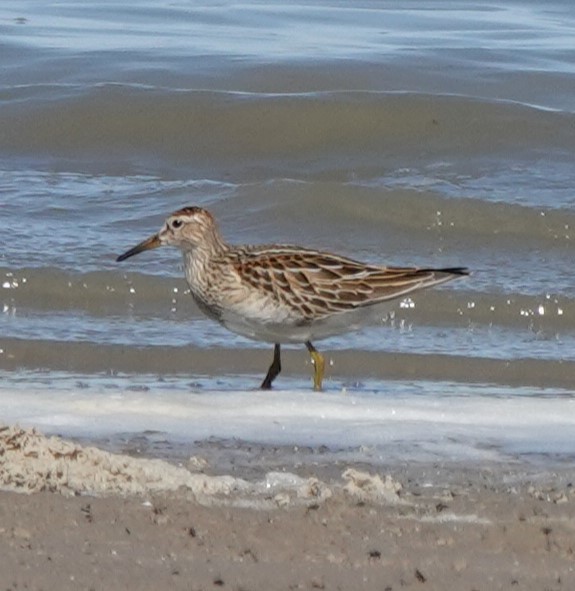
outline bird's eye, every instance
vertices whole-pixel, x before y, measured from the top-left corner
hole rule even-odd
[[[177,229],[181,227],[183,223],[181,220],[177,219],[172,222],[172,228]]]

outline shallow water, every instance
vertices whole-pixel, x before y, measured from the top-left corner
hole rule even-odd
[[[0,367],[2,373],[0,416],[33,421],[35,404],[40,404],[45,428],[64,429],[57,409],[66,404],[65,384],[83,384],[96,405],[110,404],[109,389],[99,387],[101,376],[123,374],[120,390],[167,379],[178,390],[142,390],[143,399],[161,396],[162,430],[181,434],[170,416],[196,404],[197,397],[178,398],[200,382],[205,391],[226,392],[232,407],[245,405],[246,392],[259,383],[271,359],[271,349],[235,336],[203,318],[190,299],[176,251],[154,251],[117,265],[114,257],[157,230],[167,213],[189,203],[207,207],[218,217],[227,240],[240,243],[285,242],[325,248],[367,261],[401,265],[470,266],[473,276],[401,302],[374,327],[317,344],[329,353],[328,392],[345,390],[382,399],[399,394],[416,407],[422,391],[431,404],[450,406],[444,383],[463,389],[472,414],[476,398],[522,400],[524,389],[548,403],[572,397],[574,378],[575,299],[573,295],[575,99],[575,9],[570,2],[447,3],[439,2],[286,3],[110,2],[100,0],[87,7],[77,2],[3,2],[0,8],[0,226]],[[277,386],[297,397],[308,388],[310,367],[305,350],[286,351],[286,364]],[[244,415],[246,439],[258,430],[258,412]],[[531,431],[530,452],[546,447],[546,438]],[[363,431],[367,440],[387,421],[381,416]],[[12,394],[16,381],[34,404],[25,404]],[[279,418],[289,411],[289,395],[273,408]],[[323,440],[332,442],[339,428],[335,421]],[[48,387],[33,397],[38,374]],[[150,418],[141,418],[131,428],[145,431]],[[210,435],[227,436],[214,421]],[[77,416],[90,417],[93,410],[82,406]],[[531,420],[535,424],[540,408],[533,406]],[[90,428],[105,430],[108,418]],[[575,436],[569,421],[562,427]]]

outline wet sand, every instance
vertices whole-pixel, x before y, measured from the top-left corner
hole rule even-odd
[[[346,465],[319,457],[296,469],[274,457],[273,471],[268,470],[270,454],[260,447],[244,448],[248,463],[256,464],[261,455],[260,470],[236,468],[234,475],[218,475],[215,452],[177,463],[115,454],[14,427],[4,427],[0,433],[0,569],[5,589],[306,589],[550,589],[572,589],[575,582],[575,495],[572,468],[554,461],[552,467],[519,461],[508,464],[419,464],[388,466]]]
[[[106,372],[177,374],[189,374],[191,359],[195,375],[220,375],[224,369],[226,374],[247,377],[257,387],[271,361],[272,347],[258,348],[194,347],[176,348],[164,346],[151,346],[134,349],[119,345],[105,345],[86,342],[63,343],[38,340],[31,342],[17,338],[3,340],[2,346],[7,353],[0,358],[0,369],[11,371],[24,368],[49,368],[54,371],[63,371],[87,373]],[[325,379],[344,380],[351,383],[355,379],[412,379],[482,383],[488,375],[489,382],[514,387],[529,386],[551,388],[570,388],[575,378],[575,364],[566,361],[533,358],[501,359],[463,355],[419,353],[415,351],[383,354],[379,351],[321,349],[328,362]],[[282,350],[282,378],[296,376],[310,381],[312,372],[309,366],[309,356],[303,347]]]

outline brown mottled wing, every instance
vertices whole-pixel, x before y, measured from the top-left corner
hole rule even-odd
[[[275,247],[242,248],[234,266],[244,281],[274,296],[279,302],[298,308],[304,320],[323,318],[335,313],[351,311],[363,306],[372,305],[404,296],[413,291],[448,281],[458,276],[469,274],[465,268],[433,269],[389,267],[379,267],[365,264],[332,254],[292,247]]]

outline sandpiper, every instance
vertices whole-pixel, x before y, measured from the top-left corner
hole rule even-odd
[[[239,246],[227,244],[222,238],[213,216],[203,208],[192,206],[182,208],[169,216],[160,231],[118,257],[119,262],[147,250],[165,245],[178,247],[183,252],[185,273],[192,295],[198,306],[207,316],[216,320],[230,330],[249,338],[274,344],[273,360],[261,385],[261,389],[269,389],[281,370],[280,346],[284,343],[304,343],[314,363],[314,389],[321,390],[324,371],[324,358],[313,345],[312,341],[358,329],[382,315],[381,305],[416,291],[446,282],[469,273],[465,267],[440,268],[390,267],[367,264],[334,254],[296,246],[280,245]]]

